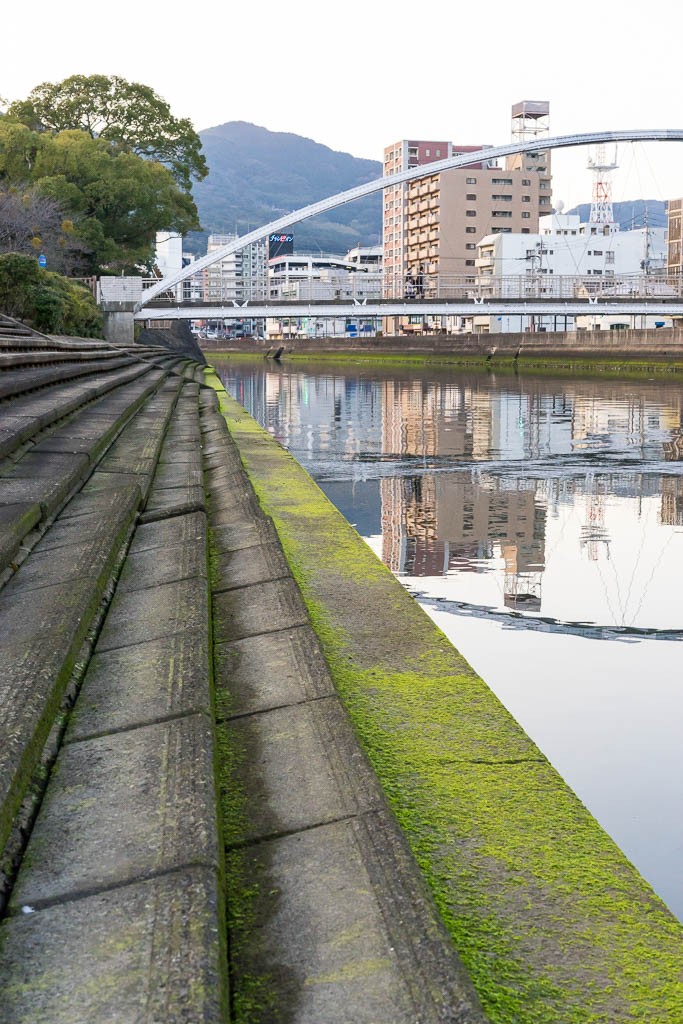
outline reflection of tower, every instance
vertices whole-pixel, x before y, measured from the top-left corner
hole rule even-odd
[[[608,560],[610,556],[609,546],[610,538],[604,523],[604,496],[599,494],[590,494],[587,498],[587,521],[581,528],[580,540],[581,548],[585,549],[590,560],[597,561],[602,547]]]
[[[546,508],[535,501],[535,492],[531,491],[509,492],[505,495],[508,519],[507,536],[501,538],[500,550],[505,563],[504,592],[504,603],[506,607],[524,611],[540,611],[542,578],[545,565],[545,538]]]
[[[662,525],[679,527],[683,525],[683,482],[680,478],[665,477],[661,478],[661,506],[660,517]]]
[[[613,217],[611,173],[618,165],[616,161],[616,147],[612,163],[606,159],[604,144],[596,146],[595,159],[589,158],[587,167],[593,171],[593,181],[592,198],[589,223],[597,225],[610,225],[614,222]]]

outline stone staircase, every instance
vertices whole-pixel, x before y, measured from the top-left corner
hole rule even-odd
[[[228,1015],[221,854],[214,783],[206,519],[199,417],[202,367],[160,349],[43,337],[0,316],[0,821],[1,877],[0,1022],[37,1021],[224,1021]]]
[[[0,1024],[276,1024],[377,1024],[487,1024],[485,1018],[340,702],[272,523],[259,507],[203,366],[158,347],[42,337],[0,316]]]

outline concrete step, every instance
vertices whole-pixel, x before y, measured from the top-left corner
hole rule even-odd
[[[34,394],[24,394],[2,404],[2,417],[0,421],[0,458],[5,457],[41,431],[48,429],[54,424],[77,411],[85,405],[115,388],[129,383],[150,370],[145,364],[133,362],[129,367],[122,369],[107,369],[75,383],[68,382],[52,386]]]
[[[109,392],[71,417],[68,422],[54,429],[49,435],[39,437],[28,451],[15,461],[7,461],[0,466],[0,572],[11,565],[26,537],[41,524],[43,530],[51,518],[55,516],[71,494],[83,484],[127,422],[164,379],[158,372],[153,370],[144,375],[138,374],[125,386]],[[87,400],[101,388],[101,380],[80,394],[81,401]],[[149,480],[123,481],[135,483],[146,493]],[[30,417],[17,418],[25,420],[35,428],[37,422]],[[13,423],[15,430],[25,429],[25,425]],[[176,393],[178,385],[174,382],[172,394]],[[150,464],[148,477],[155,467]],[[147,428],[147,423],[141,423],[142,430]],[[167,416],[171,410],[168,402]]]
[[[70,382],[82,377],[88,376],[101,367],[103,360],[72,360],[57,366],[40,366],[29,369],[7,369],[0,372],[0,400],[4,400],[66,381]],[[124,355],[111,360],[107,352],[106,362],[109,369],[121,368],[132,364],[132,358]]]
[[[94,618],[99,610],[106,584],[119,556],[121,545],[126,541],[140,502],[138,487],[123,486],[99,512],[100,521],[92,541],[83,533],[62,546],[50,548],[45,537],[0,593],[0,656],[3,666],[0,683],[0,848],[4,847],[34,771],[39,763],[45,742],[57,715],[66,686]]]
[[[229,961],[234,1004],[248,1003],[252,1021],[264,1024],[285,1014],[289,1024],[371,1024],[381,1020],[397,1024],[485,1024],[486,1017],[451,944],[413,858],[353,732],[270,521],[260,512],[222,417],[215,410],[214,395],[202,394],[202,423],[211,544],[213,629],[220,791],[226,858]]]
[[[200,1022],[223,1024],[228,1018],[223,889],[222,844],[219,837],[212,696],[206,514],[203,510],[184,510],[196,487],[202,488],[198,430],[198,386],[175,377],[151,397],[114,444],[91,480],[99,476],[101,487],[84,488],[45,537],[45,555],[64,553],[81,534],[91,538],[94,549],[102,545],[95,531],[100,521],[94,502],[106,509],[109,498],[131,474],[146,478],[155,448],[159,462],[147,506],[154,503],[155,519],[137,525],[91,657],[15,883],[4,922],[0,926],[0,982],[3,1024],[33,1020],[133,1024]],[[60,982],[47,983],[61,963]]]

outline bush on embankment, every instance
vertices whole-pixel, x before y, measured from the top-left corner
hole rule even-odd
[[[102,316],[89,289],[77,282],[41,268],[34,257],[18,253],[0,254],[0,312],[26,322],[36,330],[47,333],[91,337],[102,337],[103,327]]]

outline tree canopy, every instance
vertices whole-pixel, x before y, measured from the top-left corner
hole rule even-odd
[[[74,76],[57,86],[39,86],[26,101],[15,103],[0,120],[0,195],[25,197],[21,201],[34,212],[21,223],[16,199],[6,198],[0,213],[0,251],[8,251],[8,242],[2,245],[4,207],[6,240],[25,228],[23,243],[15,251],[40,248],[48,237],[57,239],[54,254],[78,253],[81,264],[80,273],[94,273],[104,268],[116,272],[151,263],[156,231],[171,230],[182,233],[199,228],[196,207],[189,191],[190,176],[202,177],[206,172],[200,141],[188,122],[173,119],[167,105],[146,87],[115,78]]]
[[[201,151],[201,142],[189,119],[177,119],[171,112],[169,105],[148,86],[130,82],[118,76],[95,75],[91,76],[74,75],[58,83],[44,83],[34,88],[27,99],[10,104],[7,115],[36,131],[60,132],[79,129],[94,138],[105,139],[137,155],[158,161],[169,168],[179,185],[186,191],[190,191],[192,179],[201,180],[207,175],[208,169]]]

